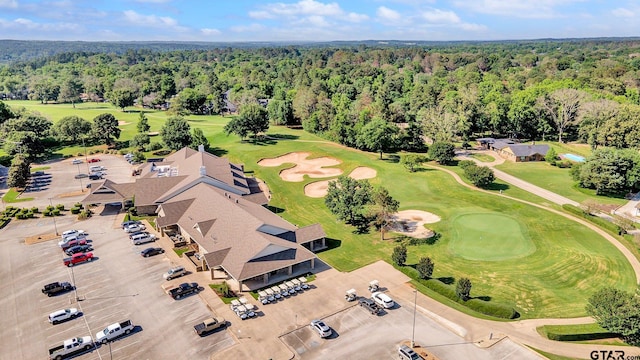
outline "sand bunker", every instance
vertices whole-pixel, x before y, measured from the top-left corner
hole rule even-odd
[[[396,227],[390,230],[396,232],[415,238],[427,238],[433,235],[433,231],[424,227],[424,224],[436,223],[442,219],[438,216],[428,212],[417,210],[405,210],[399,212],[394,215],[396,222]]]
[[[334,180],[325,180],[308,184],[304,187],[304,191],[305,195],[315,198],[320,198],[326,196],[329,182]],[[377,174],[376,170],[368,167],[356,167],[348,176],[352,178],[358,180],[375,178]]]
[[[120,126],[128,125],[131,124],[125,121],[119,120],[118,123],[119,127]]]
[[[306,158],[312,154],[305,152],[294,152],[276,158],[259,160],[258,164],[261,166],[270,167],[275,167],[287,163],[292,163],[296,164],[295,166],[281,171],[280,176],[284,181],[295,182],[300,182],[304,180],[304,176],[306,175],[312,178],[320,178],[342,175],[342,170],[335,168],[323,168],[327,166],[334,166],[340,164],[339,160],[329,157],[325,157],[310,159]]]

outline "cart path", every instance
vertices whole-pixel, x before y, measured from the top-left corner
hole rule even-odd
[[[640,355],[640,348],[636,347],[587,344],[578,344],[555,341],[544,338],[536,331],[536,327],[544,325],[564,325],[590,323],[595,321],[590,317],[555,319],[535,319],[510,322],[504,322],[479,319],[460,312],[426,296],[420,296],[419,305],[445,319],[461,326],[466,330],[465,339],[476,342],[486,341],[494,334],[506,334],[512,339],[520,343],[551,353],[564,356],[589,359],[592,351],[607,350],[624,350],[626,355]],[[640,261],[625,247],[615,238],[596,226],[584,220],[551,208],[524,200],[478,188],[464,182],[457,173],[440,166],[425,164],[425,166],[448,173],[461,185],[474,190],[505,198],[549,211],[586,226],[600,235],[621,251],[634,270],[637,282],[640,277]],[[413,294],[412,289],[407,285],[405,293],[400,296],[411,301]],[[524,189],[536,195],[540,195],[528,189]]]

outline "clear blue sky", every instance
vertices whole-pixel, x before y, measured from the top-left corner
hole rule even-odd
[[[50,1],[30,0],[0,0],[0,39],[94,40],[253,41],[316,41],[339,40],[482,40],[624,36],[640,36],[640,1],[636,0],[370,0],[131,0],[54,0]]]

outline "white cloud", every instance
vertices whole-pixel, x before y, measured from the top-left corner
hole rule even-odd
[[[454,0],[453,3],[456,6],[470,11],[487,14],[516,17],[521,18],[550,18],[559,17],[563,15],[556,11],[556,8],[566,5],[584,1],[582,0],[535,0],[537,1],[525,0]]]
[[[632,11],[628,9],[624,8],[617,8],[611,11],[611,12],[614,16],[621,17],[634,17],[635,15],[636,14]]]
[[[376,14],[381,20],[394,22],[400,20],[402,16],[401,17],[400,13],[384,6],[381,6],[377,9]]]
[[[57,32],[58,31],[74,31],[80,29],[79,25],[71,23],[38,23],[26,18],[17,18],[12,21],[8,21],[0,18],[0,29],[17,29],[27,31]]]
[[[452,11],[445,11],[438,9],[434,9],[432,10],[423,12],[422,17],[426,20],[432,23],[440,24],[445,23],[456,24],[461,22],[460,18]]]
[[[234,26],[229,29],[233,31],[234,32],[244,33],[251,32],[260,32],[265,30],[265,28],[262,24],[254,23],[249,25],[244,25]]]
[[[275,18],[275,16],[267,11],[250,11],[249,13],[249,17],[256,19],[271,19]]]
[[[345,20],[356,23],[366,21],[370,18],[365,14],[360,14],[351,12],[346,15]]]
[[[7,8],[14,9],[18,7],[18,4],[16,0],[0,0],[0,8]]]
[[[214,35],[220,35],[221,33],[221,31],[217,29],[207,28],[203,28],[199,30],[202,34],[207,36]]]
[[[123,12],[123,13],[126,20],[130,23],[134,25],[146,27],[169,27],[173,30],[181,31],[185,28],[180,27],[177,21],[171,17],[167,17],[152,15],[146,15],[140,14],[132,10],[127,10]]]
[[[265,6],[270,12],[282,15],[320,15],[331,16],[340,15],[344,12],[336,2],[327,4],[313,0],[302,0],[296,3],[290,4],[281,3],[269,4]]]

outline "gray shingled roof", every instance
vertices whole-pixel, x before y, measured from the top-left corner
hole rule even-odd
[[[514,155],[518,157],[523,156],[531,156],[537,154],[541,154],[539,155],[545,156],[549,150],[549,146],[545,144],[541,145],[514,144],[508,146],[514,154]]]
[[[133,183],[129,183],[119,184],[105,178],[102,182],[92,185],[91,191],[82,201],[83,203],[94,204],[102,204],[116,202],[121,202],[127,199],[133,198],[135,187]]]

